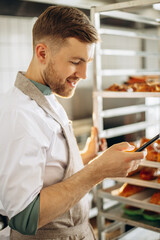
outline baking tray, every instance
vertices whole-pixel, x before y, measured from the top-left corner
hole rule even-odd
[[[106,98],[138,98],[153,97],[160,97],[160,93],[158,92],[124,92],[108,91],[94,91],[93,94],[95,97],[100,96]]]
[[[140,164],[140,165],[144,166],[151,167],[159,168],[160,170],[160,162],[152,161],[151,161],[144,159],[146,160],[142,160]]]
[[[99,189],[98,192],[98,197],[105,198],[118,201],[119,202],[136,207],[141,208],[148,210],[153,211],[160,213],[160,205],[150,203],[149,201],[154,192],[156,192],[156,190],[154,189],[146,188],[144,191],[140,192],[128,197],[125,197],[117,195],[118,193],[118,189],[123,185],[118,183],[113,186],[109,188],[103,189]]]
[[[121,221],[119,222],[124,222],[126,224],[137,227],[141,227],[147,229],[160,233],[160,221],[153,221],[147,220],[140,216],[130,216],[124,213],[123,209],[122,208],[122,204],[117,204],[117,205],[105,210],[101,211],[99,211],[99,216],[112,220]]]
[[[160,189],[160,182],[159,184],[157,178],[153,180],[142,180],[140,177],[139,173],[138,173],[136,174],[135,174],[129,177],[119,178],[120,177],[116,178],[111,178],[114,179],[116,181],[123,182],[123,183],[125,182],[136,185],[147,187],[151,188]]]

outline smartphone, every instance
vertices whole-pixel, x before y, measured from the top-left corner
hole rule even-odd
[[[160,133],[154,137],[142,146],[135,151],[135,152],[139,152],[142,151],[151,144],[159,138],[160,138]]]

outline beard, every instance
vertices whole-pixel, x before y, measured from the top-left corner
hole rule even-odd
[[[69,87],[67,83],[67,79],[65,79],[61,78],[58,74],[54,69],[53,67],[54,65],[55,64],[50,61],[48,64],[48,65],[44,71],[43,72],[43,79],[45,84],[49,87],[50,87],[51,91],[57,95],[61,97],[67,98],[72,97],[75,91],[75,88],[73,88]],[[70,78],[73,79],[73,78],[74,77]]]

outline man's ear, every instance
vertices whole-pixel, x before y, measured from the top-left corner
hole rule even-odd
[[[47,46],[45,44],[41,43],[40,43],[36,45],[35,51],[37,58],[38,59],[40,63],[45,64],[46,64],[47,58]]]

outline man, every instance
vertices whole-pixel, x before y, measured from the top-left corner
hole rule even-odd
[[[85,79],[87,65],[93,58],[94,46],[98,40],[98,35],[95,28],[91,24],[87,17],[80,11],[73,8],[56,6],[58,7],[49,7],[38,19],[33,28],[33,57],[26,73],[19,72],[14,86],[7,95],[3,96],[0,103],[1,120],[0,118],[1,127],[0,136],[1,134],[0,153],[1,158],[0,179],[0,199],[9,219],[9,224],[12,229],[11,234],[11,239],[15,240],[20,239],[53,239],[57,240],[64,239],[79,239],[93,240],[95,237],[91,227],[88,222],[88,205],[87,194],[93,186],[100,182],[107,177],[113,177],[126,176],[129,171],[135,169],[139,164],[140,160],[144,158],[144,153],[130,153],[125,151],[133,150],[133,147],[127,143],[122,143],[115,145],[103,152],[100,156],[96,157],[97,139],[97,134],[96,129],[92,128],[92,135],[86,151],[80,156],[73,133],[71,124],[64,110],[55,98],[55,94],[67,98],[72,96],[80,79]],[[87,164],[94,156],[95,158],[88,164]]]

